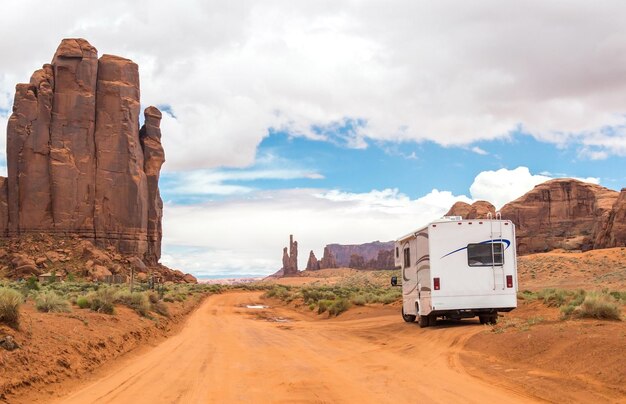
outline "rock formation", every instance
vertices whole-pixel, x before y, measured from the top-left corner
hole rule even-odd
[[[597,234],[594,246],[596,248],[607,248],[621,246],[626,246],[626,188],[622,188],[619,195],[607,217],[606,224]]]
[[[312,271],[319,270],[320,268],[320,264],[315,255],[313,251],[311,249],[309,256],[306,269],[308,271]]]
[[[297,260],[298,250],[298,242],[293,240],[293,235],[290,235],[290,239],[289,248],[285,247],[283,250],[283,256],[282,260],[283,262],[282,272],[283,276],[287,276],[296,275],[298,272],[298,264]]]
[[[76,236],[90,240],[100,247],[113,246],[120,252],[139,256],[150,265],[156,265],[160,256],[162,204],[158,188],[159,173],[164,157],[159,126],[161,114],[154,106],[146,109],[144,127],[139,129],[140,96],[138,66],[130,60],[110,55],[97,56],[97,50],[84,39],[63,39],[51,62],[33,74],[29,83],[17,85],[13,109],[7,128],[7,154],[8,178],[0,178],[0,234],[9,237],[42,232],[65,237]]]
[[[606,247],[606,237],[596,237],[604,231],[613,234],[609,222],[613,208],[617,201],[619,193],[600,186],[571,179],[556,179],[542,183],[521,197],[505,205],[501,210],[503,219],[509,219],[515,223],[516,229],[518,253],[522,254],[547,251],[558,248],[570,250],[586,250]]]
[[[474,219],[487,218],[489,213],[495,216],[495,207],[490,203],[486,201],[476,201],[471,205],[464,202],[459,201],[454,204],[451,208],[444,216],[460,216],[464,219]]]
[[[319,261],[319,265],[320,269],[334,268],[338,268],[335,258],[330,249],[327,245],[324,249],[323,255],[321,260]]]

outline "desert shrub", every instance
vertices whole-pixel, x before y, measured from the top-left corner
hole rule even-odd
[[[171,303],[175,302],[175,299],[171,296],[173,295],[166,295],[163,300],[165,301],[163,302],[167,302]]]
[[[286,300],[291,294],[290,290],[288,287],[280,285],[274,285],[272,288],[265,293],[265,296],[268,297],[272,298],[273,297],[277,298],[281,300]]]
[[[167,305],[162,301],[158,301],[156,302],[151,304],[151,310],[160,315],[165,317],[169,317],[169,311]]]
[[[132,292],[132,293],[128,290],[120,290],[115,295],[115,302],[122,304],[132,309],[142,316],[147,317],[151,308],[149,297],[145,293],[139,292]]]
[[[30,290],[39,290],[40,288],[39,283],[37,277],[33,276],[32,276],[28,278],[26,282],[26,288]]]
[[[626,303],[626,291],[613,291],[609,293],[615,300],[620,301],[623,303]]]
[[[68,301],[55,293],[54,291],[46,291],[38,295],[35,300],[35,305],[38,311],[43,312],[70,312],[70,305]]]
[[[327,311],[330,306],[332,305],[333,301],[331,300],[320,300],[318,303],[318,314],[321,314]]]
[[[13,328],[18,329],[20,316],[19,309],[20,305],[23,301],[23,298],[21,294],[15,290],[4,287],[0,287],[0,323],[4,323]]]
[[[148,294],[149,303],[154,304],[158,302],[159,301],[159,297],[157,293],[152,292]]]
[[[100,288],[89,296],[90,304],[91,309],[94,311],[107,314],[114,314],[115,293],[114,289],[110,288]]]
[[[377,301],[383,304],[389,304],[394,302],[400,299],[402,295],[401,291],[396,289],[392,289],[392,290],[386,292],[378,296],[377,295],[376,301]]]
[[[351,300],[351,303],[358,306],[362,306],[366,304],[367,303],[367,299],[365,295],[355,295],[357,296],[353,296]]]
[[[85,309],[90,307],[90,302],[88,298],[84,296],[78,296],[76,300],[76,305],[81,309]]]
[[[603,319],[620,320],[621,318],[620,308],[613,297],[609,295],[595,292],[587,294],[582,304],[574,309],[571,314],[575,317],[582,318],[590,318]]]
[[[129,290],[119,290],[115,295],[115,303],[119,303],[136,311],[141,316],[147,317],[150,312],[150,302],[148,297],[149,296],[142,292],[132,292]]]
[[[534,292],[527,290],[522,291],[518,292],[518,296],[517,294],[518,299],[523,300],[532,301],[537,299],[538,298],[538,294]]]
[[[566,291],[558,289],[544,289],[538,293],[538,297],[542,299],[544,304],[550,307],[559,307],[563,305],[566,301]]]
[[[346,311],[350,307],[350,303],[348,299],[342,298],[341,298],[332,302],[332,303],[328,309],[329,314],[332,315],[337,316],[342,313]]]

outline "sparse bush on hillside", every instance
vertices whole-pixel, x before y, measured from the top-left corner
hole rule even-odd
[[[147,317],[151,308],[151,305],[148,297],[145,293],[139,292],[132,292],[132,293],[128,290],[119,290],[115,295],[115,302],[122,304],[132,309],[142,316]]]
[[[169,317],[170,316],[168,307],[167,306],[163,301],[157,301],[151,305],[151,310],[160,315],[165,317]]]
[[[26,282],[26,288],[32,290],[39,290],[40,288],[39,283],[37,277],[33,276],[32,276],[28,278]]]
[[[0,287],[0,323],[3,323],[15,329],[19,327],[20,314],[19,311],[20,304],[23,302],[23,298],[21,294],[15,290],[3,287]]]
[[[575,317],[582,318],[594,318],[598,319],[621,320],[620,308],[613,297],[607,294],[603,294],[595,292],[587,294],[582,304],[573,310],[571,314]]]
[[[342,313],[349,309],[350,305],[350,303],[348,299],[344,298],[340,298],[340,299],[333,301],[329,308],[328,309],[329,314],[332,315],[337,316]]]
[[[38,311],[43,312],[70,312],[70,306],[69,302],[52,291],[47,291],[41,293],[36,297],[35,302],[36,307]]]
[[[90,302],[88,298],[84,296],[79,296],[81,297],[77,297],[76,301],[76,305],[81,309],[85,309],[90,307]]]
[[[115,292],[112,288],[100,288],[88,296],[88,298],[90,301],[90,306],[92,310],[101,313],[110,314],[114,314]]]

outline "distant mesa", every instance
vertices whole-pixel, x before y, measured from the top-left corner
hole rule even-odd
[[[119,252],[140,257],[147,265],[157,265],[161,255],[162,221],[163,206],[158,186],[160,170],[165,159],[160,130],[161,112],[153,106],[144,110],[145,123],[139,127],[140,93],[138,65],[128,59],[111,55],[98,56],[95,48],[86,39],[63,39],[51,62],[33,73],[29,83],[17,84],[12,114],[7,126],[7,156],[8,178],[0,177],[0,235],[6,238],[43,233],[54,236],[87,239],[99,247],[113,247]]]

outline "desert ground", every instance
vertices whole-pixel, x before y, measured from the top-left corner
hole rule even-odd
[[[439,321],[436,326],[422,329],[415,323],[403,323],[398,302],[354,306],[337,316],[318,314],[297,299],[290,301],[267,297],[262,290],[232,290],[208,296],[168,338],[155,339],[94,369],[40,389],[22,389],[19,394],[5,397],[6,401],[21,403],[104,403],[139,402],[161,403],[234,402],[309,402],[313,403],[390,402],[626,402],[626,327],[623,321],[591,319],[564,319],[560,310],[528,295],[546,286],[570,286],[574,288],[603,289],[608,278],[610,290],[624,288],[626,252],[620,248],[582,253],[558,252],[521,257],[519,265],[521,289],[529,291],[520,295],[519,308],[500,317],[497,325],[480,325],[478,320]],[[265,281],[294,288],[336,285],[366,280],[373,284],[387,284],[389,272],[340,269],[320,271],[296,277]],[[586,269],[569,280],[558,279],[558,274],[569,275],[578,268]]]

